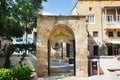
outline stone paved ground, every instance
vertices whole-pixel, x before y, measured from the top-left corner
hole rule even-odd
[[[76,76],[70,77],[57,77],[59,76],[53,77],[49,77],[43,78],[39,78],[36,80],[120,80],[120,76],[112,76],[104,75],[100,75],[102,76],[98,76],[84,77],[74,77]]]
[[[83,77],[78,77],[74,76],[70,77],[56,76],[48,77],[38,77],[36,76],[36,72],[34,72],[32,76],[31,80],[120,80],[120,75],[118,76],[102,75],[98,76],[97,74],[97,76]]]

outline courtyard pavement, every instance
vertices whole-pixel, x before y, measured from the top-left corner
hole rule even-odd
[[[118,76],[112,75],[108,75],[102,74],[104,75],[98,75],[86,77],[78,77],[74,76],[68,77],[62,76],[58,76],[44,77],[38,77],[36,76],[36,72],[33,73],[33,78],[30,79],[33,80],[120,80],[120,75]]]
[[[50,77],[39,78],[36,80],[120,80],[120,76],[115,76],[103,75],[99,75],[101,76],[97,76],[83,77],[74,77],[76,76],[70,77],[62,77],[58,76]]]
[[[98,75],[86,77],[80,77],[72,76],[68,77],[62,76],[58,76],[44,77],[37,77],[36,72],[34,72],[32,76],[34,76],[30,79],[33,80],[120,80],[120,75],[117,76],[113,75],[104,74],[102,75]]]
[[[62,77],[58,76],[54,77],[48,77],[44,78],[46,77],[42,78],[38,78],[37,80],[120,80],[120,76],[113,76],[103,75],[99,75],[101,76],[97,76],[83,77],[74,77],[76,76],[70,77]]]

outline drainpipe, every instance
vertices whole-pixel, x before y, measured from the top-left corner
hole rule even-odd
[[[101,26],[101,31],[102,43],[103,45],[103,26],[102,15],[102,11],[103,13],[102,9],[102,5],[101,8],[101,24],[100,22]]]
[[[118,28],[117,23],[118,17],[117,19],[118,13],[116,8],[116,28],[117,26]]]
[[[103,28],[102,15],[102,7],[101,5],[100,14],[101,18],[100,16],[101,23],[100,21],[101,29],[101,33],[102,43],[103,45]],[[97,62],[98,68],[98,75],[100,75],[100,50],[99,52],[98,63]]]

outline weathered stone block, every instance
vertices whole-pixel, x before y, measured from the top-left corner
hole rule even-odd
[[[48,61],[45,59],[37,59],[36,64],[37,69],[36,70],[38,76],[48,76]]]

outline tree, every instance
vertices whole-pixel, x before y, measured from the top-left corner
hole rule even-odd
[[[13,11],[14,11],[13,15],[18,18],[18,19],[22,25],[24,27],[25,27],[27,35],[29,33],[30,33],[33,27],[36,27],[36,18],[40,10],[40,9],[44,8],[42,6],[42,1],[47,1],[45,0],[16,0],[14,5],[13,6]]]
[[[5,32],[6,29],[6,16],[9,15],[9,9],[7,8],[7,4],[6,0],[1,0],[0,3],[0,36],[5,36],[4,30]]]
[[[105,45],[103,44],[102,44],[99,50],[100,50],[100,57],[102,55],[106,55],[107,51],[107,49]]]
[[[47,0],[0,0],[0,36],[16,37],[22,36],[24,33],[24,31],[27,31],[27,33],[30,33],[32,29],[32,27],[36,27],[36,17],[38,14],[39,10],[43,8],[42,6],[42,2]],[[14,29],[14,33],[13,31]]]
[[[3,50],[5,54],[5,58],[4,67],[6,68],[10,68],[11,66],[11,64],[10,57],[15,50],[15,46],[13,45],[5,45],[3,49]]]
[[[42,2],[47,0],[0,0],[0,37],[3,36],[8,38],[15,37],[21,37],[24,33],[25,31],[27,34],[30,33],[33,27],[36,27],[36,18],[39,12],[43,7],[42,6]],[[4,51],[6,55],[6,56],[10,56],[6,54],[8,52],[6,48],[5,51]],[[26,36],[27,38],[27,35]]]
[[[38,16],[39,12],[43,7],[42,6],[42,1],[47,1],[45,0],[15,0],[13,7],[13,13],[11,13],[15,16],[14,17],[18,19],[20,24],[25,28],[26,33],[26,37],[27,39],[27,34],[29,34],[32,30],[33,27],[36,27],[36,17]],[[22,61],[23,61],[26,55],[25,55],[27,50],[25,50],[25,53],[21,59],[22,59]],[[26,38],[26,42],[27,44],[27,40]],[[21,63],[23,62],[21,62],[19,62]]]
[[[24,30],[19,23],[17,19],[18,18],[15,18],[12,14],[12,7],[13,3],[12,5],[13,1],[11,0],[1,0],[0,3],[0,36],[3,36],[8,38],[13,37],[15,37],[22,36],[24,32]]]

